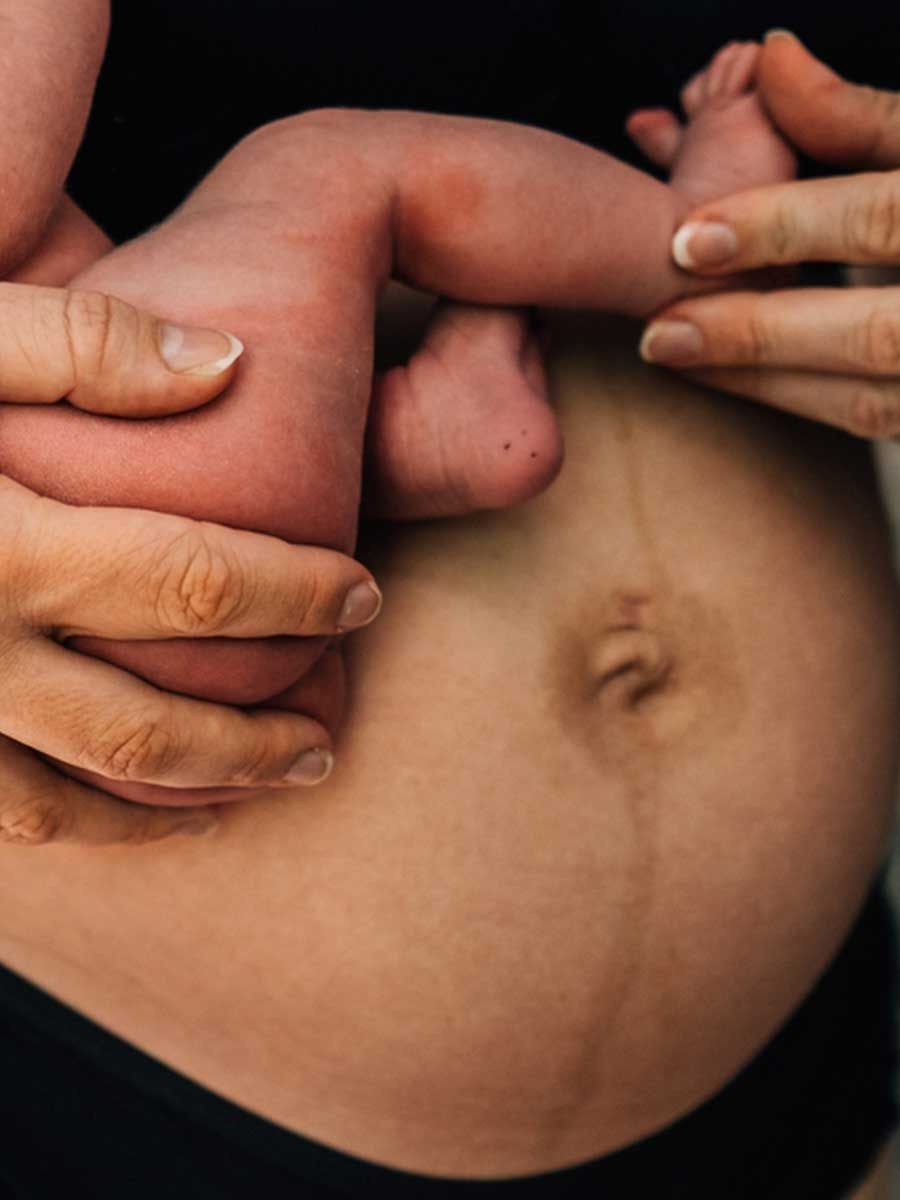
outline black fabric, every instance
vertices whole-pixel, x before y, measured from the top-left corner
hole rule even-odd
[[[98,1200],[165,1196],[195,1200],[312,1200],[386,1195],[399,1200],[450,1200],[467,1195],[492,1200],[555,1200],[566,1197],[613,1200],[657,1197],[678,1200],[840,1200],[868,1169],[897,1120],[894,1085],[897,1061],[896,930],[882,889],[878,886],[832,965],[800,1008],[751,1064],[709,1102],[654,1136],[591,1163],[543,1175],[498,1182],[440,1180],[380,1167],[298,1136],[223,1099],[114,1036],[8,970],[0,967],[0,1191],[3,1200]]]
[[[622,132],[623,119],[636,105],[676,104],[679,87],[729,38],[754,38],[773,25],[793,27],[820,54],[846,74],[879,85],[900,87],[900,20],[884,0],[859,0],[853,5],[802,0],[685,0],[680,4],[650,0],[457,0],[451,5],[424,4],[419,0],[139,0],[113,0],[113,32],[86,140],[70,180],[73,196],[118,240],[164,218],[204,174],[245,132],[278,117],[325,105],[400,107],[497,117],[541,125],[587,141],[636,162],[640,161]]]

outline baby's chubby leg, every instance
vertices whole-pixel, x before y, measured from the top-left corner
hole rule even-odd
[[[447,515],[474,507],[494,507],[530,497],[549,483],[562,457],[555,424],[545,404],[546,386],[539,353],[524,314],[450,307],[430,329],[423,345],[406,367],[393,370],[377,382],[369,428],[369,484],[382,508],[391,516]],[[790,179],[796,171],[796,158],[765,113],[754,83],[762,49],[758,44],[734,42],[727,45],[681,91],[687,126],[665,110],[645,110],[633,115],[628,127],[638,145],[659,165],[670,169],[670,185],[680,198],[696,204],[744,188]]]
[[[236,382],[227,394],[202,410],[158,421],[131,422],[91,416],[61,405],[49,410],[5,409],[0,424],[0,468],[38,490],[69,502],[150,507],[247,528],[294,541],[352,550],[355,538],[365,426],[372,379],[373,321],[376,298],[391,272],[425,290],[477,304],[584,306],[644,315],[685,290],[684,278],[670,262],[667,243],[685,207],[668,188],[598,152],[545,132],[494,122],[399,113],[325,112],[280,122],[253,135],[232,152],[168,222],[96,263],[75,284],[112,293],[171,318],[233,330],[248,346]],[[249,704],[277,697],[290,703],[291,687],[324,649],[316,643],[223,642],[141,644],[84,642],[82,648],[120,663],[174,691]],[[431,331],[435,342],[458,340],[459,325]],[[497,328],[506,352],[515,354],[515,331]]]

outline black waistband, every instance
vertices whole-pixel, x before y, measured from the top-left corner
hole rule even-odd
[[[5,968],[0,970],[0,1175],[16,1200],[158,1196],[311,1200],[320,1197],[454,1198],[463,1194],[521,1200],[582,1196],[597,1200],[658,1196],[672,1200],[728,1197],[732,1200],[838,1200],[858,1181],[897,1122],[894,1094],[897,1000],[895,930],[882,886],[875,887],[844,946],[809,997],[759,1055],[715,1097],[664,1130],[622,1150],[573,1168],[510,1181],[466,1182],[428,1178],[377,1166],[298,1136],[219,1097],[113,1035]]]

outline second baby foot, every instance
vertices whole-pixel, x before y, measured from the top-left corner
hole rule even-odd
[[[368,509],[380,517],[407,519],[453,515],[520,502],[540,492],[555,476],[563,460],[560,434],[547,398],[547,383],[537,338],[524,312],[445,303],[437,307],[422,341],[405,365],[392,367],[376,378],[366,442],[366,489]]]

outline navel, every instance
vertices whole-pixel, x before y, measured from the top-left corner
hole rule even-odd
[[[610,764],[623,762],[633,756],[661,758],[681,750],[698,750],[739,723],[745,702],[734,632],[724,614],[711,603],[695,594],[624,587],[608,593],[598,606],[593,618],[561,632],[549,659],[550,693],[565,736],[580,742],[598,758]]]

